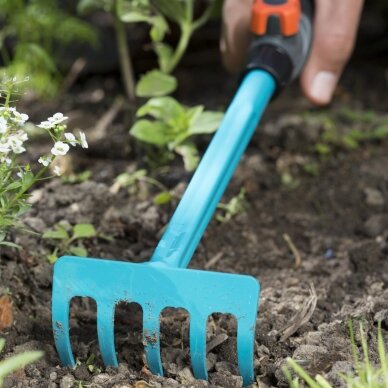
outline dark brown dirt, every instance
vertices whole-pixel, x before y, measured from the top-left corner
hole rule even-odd
[[[212,221],[190,266],[194,268],[252,275],[260,281],[262,289],[256,330],[255,369],[258,387],[283,386],[287,384],[281,369],[287,356],[291,356],[312,373],[322,373],[336,386],[342,385],[337,372],[351,372],[353,366],[347,324],[349,319],[364,320],[374,360],[377,322],[382,321],[384,336],[388,327],[388,168],[388,140],[375,140],[362,143],[352,150],[335,143],[330,154],[323,159],[312,150],[327,129],[324,123],[333,122],[337,133],[348,133],[351,128],[369,132],[378,125],[387,125],[386,104],[382,97],[386,91],[386,70],[379,65],[356,61],[346,72],[333,106],[323,111],[312,108],[304,101],[296,87],[291,88],[272,105],[242,161],[224,198],[225,202],[244,188],[246,192],[246,210],[225,223]],[[209,318],[207,335],[209,382],[195,380],[190,369],[188,334],[189,317],[184,310],[165,310],[161,319],[161,343],[166,378],[151,376],[143,355],[141,309],[135,304],[117,305],[115,320],[116,344],[120,365],[118,369],[103,368],[96,338],[96,308],[93,300],[81,299],[72,302],[71,335],[74,353],[79,361],[76,370],[61,368],[53,344],[50,306],[52,267],[45,258],[52,248],[48,242],[34,235],[14,234],[14,240],[24,248],[20,252],[2,250],[0,264],[0,294],[9,293],[13,299],[15,319],[12,328],[1,333],[7,340],[5,356],[31,349],[45,350],[45,358],[8,378],[4,387],[147,387],[139,383],[142,379],[154,387],[238,387],[242,385],[236,363],[236,321],[231,317],[216,314]],[[116,193],[111,190],[114,177],[126,169],[133,170],[142,167],[144,152],[128,137],[125,114],[121,113],[103,137],[94,136],[93,127],[112,102],[109,97],[116,89],[115,80],[106,80],[101,84],[95,78],[84,82],[82,100],[76,90],[63,97],[64,101],[46,106],[48,111],[62,104],[69,113],[71,125],[86,128],[92,141],[88,153],[73,156],[69,169],[92,171],[92,180],[69,186],[57,180],[37,189],[33,194],[34,209],[24,218],[27,226],[40,233],[61,220],[71,223],[90,222],[101,232],[114,238],[113,242],[95,238],[85,242],[90,256],[140,262],[149,258],[176,204],[157,206],[151,201],[156,189],[146,186],[133,195],[123,188]],[[210,108],[225,107],[232,96],[235,80],[225,75],[215,61],[209,67],[185,66],[178,74],[182,82],[180,98],[189,103],[207,103]],[[189,178],[178,161],[166,172],[157,173],[156,177],[179,194]],[[301,326],[296,325],[287,339],[283,336],[297,320],[314,291],[317,298],[312,314]],[[295,258],[284,239],[283,234],[288,234],[301,257],[301,266],[295,269]],[[41,106],[29,105],[30,114],[40,119]],[[375,114],[370,121],[362,118],[371,108]],[[102,101],[92,102],[100,90],[106,98]],[[320,166],[313,174],[305,172],[310,165]],[[36,153],[45,146],[36,144]]]

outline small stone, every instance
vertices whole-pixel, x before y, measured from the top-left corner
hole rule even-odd
[[[384,197],[380,191],[376,189],[372,188],[365,188],[364,191],[366,198],[365,200],[368,205],[374,207],[383,206],[385,202]]]
[[[96,375],[92,378],[92,382],[95,384],[103,384],[107,382],[110,378],[110,375],[106,373],[101,373],[97,375]]]
[[[40,218],[36,217],[27,217],[25,218],[24,218],[23,222],[34,231],[39,233],[43,233],[47,228],[47,226],[45,222]]]
[[[349,250],[349,256],[350,260],[354,267],[355,271],[361,272],[365,271],[369,272],[372,268],[376,268],[380,265],[381,255],[380,248],[377,242],[373,241],[365,241],[357,244]]]
[[[364,224],[363,230],[365,234],[369,237],[376,237],[382,233],[388,226],[388,215],[386,214],[377,214],[377,215],[370,216]]]
[[[207,352],[210,352],[215,348],[220,345],[227,340],[229,336],[225,333],[221,333],[208,342],[207,347]]]
[[[237,367],[233,364],[227,361],[220,361],[216,363],[215,368],[217,372],[228,372],[233,375],[237,375],[238,374]]]
[[[382,326],[386,329],[388,328],[388,309],[384,309],[384,310],[379,311],[375,314],[374,318],[374,322],[381,322]]]
[[[58,376],[56,372],[51,372],[49,378],[51,379],[49,380],[55,381],[57,379],[57,375]]]
[[[73,388],[75,382],[75,378],[72,375],[68,374],[69,375],[65,375],[61,380],[60,384],[60,388]]]
[[[206,362],[208,371],[212,371],[214,368],[217,361],[217,357],[216,354],[212,353],[208,353],[207,356]]]
[[[163,383],[162,387],[165,388],[175,388],[179,387],[180,384],[175,380],[171,378],[167,378]]]
[[[77,366],[74,372],[74,374],[78,381],[79,380],[88,380],[90,377],[90,373],[86,364],[82,364]]]
[[[236,376],[232,375],[228,372],[215,372],[210,376],[210,380],[211,384],[216,386],[220,386],[224,388],[239,388],[243,387],[243,380],[241,376]]]
[[[165,367],[166,367],[166,371],[171,375],[176,376],[178,371],[178,369],[176,363],[174,363],[170,362],[172,363],[167,363]]]
[[[182,383],[185,384],[193,382],[195,380],[193,375],[191,371],[188,367],[185,367],[177,373],[177,376]]]

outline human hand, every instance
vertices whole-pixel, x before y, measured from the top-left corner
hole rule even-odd
[[[303,93],[311,102],[317,105],[326,105],[330,102],[341,74],[353,50],[356,35],[363,4],[363,0],[315,0],[315,11],[313,40],[310,54],[301,76],[300,80]],[[236,71],[240,70],[244,62],[248,48],[251,34],[250,29],[251,8],[254,0],[225,0],[223,11],[223,28],[220,47],[224,63],[227,69],[231,71]]]

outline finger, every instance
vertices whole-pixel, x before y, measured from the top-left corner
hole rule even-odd
[[[250,27],[251,11],[253,0],[226,0],[223,9],[223,25],[221,37],[220,48],[225,67],[230,71],[235,72],[241,69],[245,59],[249,44],[251,34],[250,33]]]
[[[325,105],[330,102],[343,69],[353,50],[356,35],[363,4],[363,0],[316,0],[316,10],[314,24],[314,34],[311,52],[309,59],[301,77],[301,84],[303,92],[310,101],[317,105]]]

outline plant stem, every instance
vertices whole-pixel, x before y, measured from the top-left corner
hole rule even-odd
[[[166,73],[171,73],[179,63],[186,50],[189,43],[191,37],[194,32],[205,24],[209,20],[215,9],[217,5],[217,0],[214,0],[197,20],[193,22],[193,0],[187,0],[185,9],[186,15],[185,21],[180,24],[181,34],[180,39],[173,55],[166,68]]]
[[[124,23],[120,20],[118,12],[118,0],[115,0],[113,10],[114,23],[118,45],[119,57],[121,70],[125,88],[127,96],[130,102],[135,102],[135,83],[133,73],[133,69],[130,57],[129,49],[125,31],[125,27]]]
[[[196,30],[203,26],[210,18],[212,15],[217,6],[217,0],[213,0],[203,13],[193,24],[193,30]]]
[[[181,33],[179,41],[174,53],[166,68],[166,73],[170,73],[173,71],[180,61],[186,50],[190,40],[193,31],[192,24],[185,23],[181,25]]]

